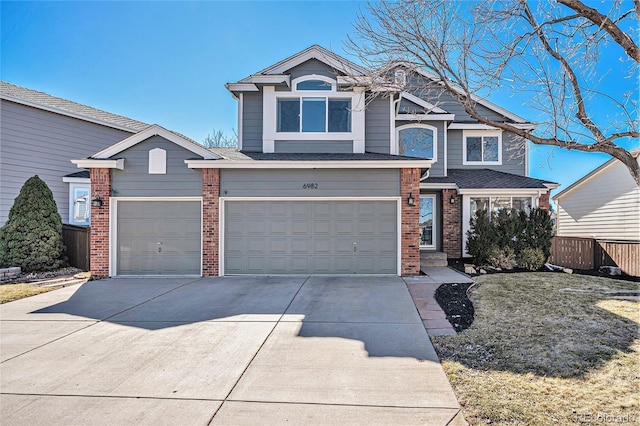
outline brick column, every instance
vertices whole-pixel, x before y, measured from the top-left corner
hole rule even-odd
[[[420,191],[419,185],[420,177],[420,169],[417,168],[413,169],[401,169],[400,173],[401,193],[401,276],[414,275],[419,275],[420,271],[420,244],[419,221],[419,213]],[[409,206],[407,200],[410,195],[415,199],[415,206]]]
[[[90,271],[93,278],[103,278],[109,276],[109,255],[110,251],[109,242],[110,218],[111,173],[111,170],[107,168],[94,168],[90,170],[91,192],[91,200],[99,196],[102,201],[102,207],[91,207],[90,258]]]
[[[442,228],[443,236],[443,250],[447,255],[448,258],[462,258],[462,196],[458,194],[455,189],[443,189],[442,194],[443,224]],[[452,196],[454,199],[454,203],[449,202]]]
[[[203,276],[219,276],[219,206],[220,184],[220,170],[204,168],[202,172],[203,198],[202,215],[203,213],[202,224],[202,243],[202,264]]]
[[[549,210],[549,201],[550,194],[548,190],[547,192],[541,195],[540,196],[538,200],[538,206],[539,208],[543,208],[547,210]]]

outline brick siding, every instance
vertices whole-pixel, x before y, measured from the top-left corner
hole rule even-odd
[[[91,190],[91,198],[92,200],[99,196],[103,202],[101,207],[91,207],[90,264],[90,271],[93,278],[103,278],[109,276],[109,254],[110,250],[109,245],[110,203],[111,187],[111,170],[107,168],[95,168],[90,170]]]
[[[203,276],[217,276],[219,273],[219,207],[220,182],[220,170],[203,168],[202,173],[203,196],[202,215],[203,213],[202,224],[203,228],[202,233],[203,242],[202,247],[202,268]]]
[[[445,189],[442,191],[443,219],[443,252],[446,253],[448,258],[460,258],[462,254],[462,196],[458,194],[455,189]],[[454,199],[454,203],[449,203],[452,196]]]
[[[539,208],[543,208],[549,210],[549,191],[545,192],[547,193],[542,194],[539,198],[538,202],[538,206]]]
[[[420,178],[420,169],[401,169],[400,175],[401,187],[401,276],[419,275],[420,271],[420,244],[419,221],[419,214],[420,190],[419,186]],[[407,200],[410,195],[415,199],[415,206],[409,206]]]

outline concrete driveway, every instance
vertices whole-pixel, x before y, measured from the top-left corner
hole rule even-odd
[[[0,305],[0,425],[149,424],[219,425],[267,424],[404,424],[435,425],[464,424],[458,405],[403,280],[397,277],[229,277],[193,279],[111,279],[95,281]]]

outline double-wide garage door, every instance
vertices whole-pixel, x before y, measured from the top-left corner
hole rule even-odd
[[[118,275],[201,275],[201,203],[197,201],[118,201],[117,206],[117,257],[116,266]]]
[[[396,274],[398,254],[397,245],[397,202],[393,200],[353,201],[226,201],[224,225],[224,274]]]

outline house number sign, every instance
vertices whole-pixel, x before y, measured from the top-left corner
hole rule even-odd
[[[318,183],[305,183],[302,185],[303,189],[318,189]]]

